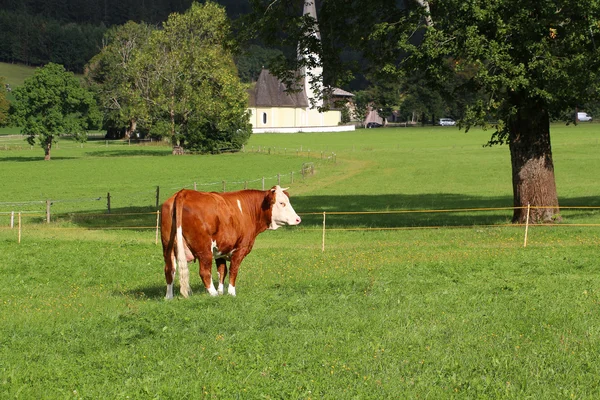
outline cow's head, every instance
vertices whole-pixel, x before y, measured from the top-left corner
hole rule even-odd
[[[297,215],[290,202],[287,192],[278,185],[277,185],[270,189],[267,196],[269,200],[271,211],[271,222],[268,229],[273,230],[285,225],[297,225],[301,222],[301,218]]]

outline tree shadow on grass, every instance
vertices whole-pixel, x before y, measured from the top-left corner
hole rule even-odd
[[[45,161],[43,154],[42,156],[32,157],[1,157],[0,155],[0,162],[24,162]],[[63,157],[57,156],[59,157],[51,157],[50,161],[55,160],[72,160],[80,158],[78,157]]]
[[[168,156],[173,154],[170,150],[161,149],[157,150],[147,149],[137,149],[130,149],[108,150],[102,150],[86,151],[86,156],[97,157],[120,157],[143,156]]]

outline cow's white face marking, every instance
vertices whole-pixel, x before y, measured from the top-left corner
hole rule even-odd
[[[238,198],[237,203],[238,207],[241,213],[243,213],[242,206],[240,201]]]
[[[284,193],[284,189],[277,185],[272,189],[275,193],[275,202],[272,207],[272,220],[269,229],[274,230],[284,225],[297,225],[301,222],[301,218],[297,215],[290,202],[288,196]]]

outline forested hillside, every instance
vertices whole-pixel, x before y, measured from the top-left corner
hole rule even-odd
[[[67,69],[76,72],[82,72],[84,65],[99,51],[105,31],[111,26],[123,24],[130,20],[138,22],[142,21],[152,24],[160,24],[173,12],[183,12],[190,7],[192,0],[0,0],[0,61],[37,65],[53,62],[64,65]],[[244,13],[248,12],[250,8],[248,0],[215,0],[225,6],[230,18],[235,18]]]

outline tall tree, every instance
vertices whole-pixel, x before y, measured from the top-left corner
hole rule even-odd
[[[88,65],[86,76],[95,87],[108,116],[108,121],[115,126],[128,126],[131,131],[137,123],[152,135],[170,138],[174,146],[180,145],[187,149],[202,152],[215,152],[240,149],[251,133],[247,108],[247,97],[246,88],[238,78],[232,54],[233,43],[228,18],[223,8],[214,3],[208,2],[203,5],[195,3],[183,14],[173,13],[160,29],[151,29],[145,25],[131,22],[113,31],[107,36],[108,44]]]
[[[90,60],[85,69],[84,74],[86,81],[93,89],[97,95],[100,106],[104,114],[104,126],[110,131],[123,131],[125,138],[129,138],[136,129],[139,121],[144,126],[147,122],[147,111],[144,99],[148,97],[149,88],[146,84],[146,79],[136,60],[140,57],[147,45],[151,33],[154,29],[149,24],[129,22],[124,25],[110,29],[105,36],[104,45],[100,52]]]
[[[329,72],[325,79],[332,83],[348,71],[338,57],[344,47],[358,49],[369,62],[364,69],[398,77],[419,70],[432,86],[443,88],[449,78],[466,69],[473,72],[464,87],[485,95],[486,101],[480,99],[467,107],[462,127],[486,125],[490,119],[497,122],[489,144],[508,144],[511,156],[514,211],[513,222],[525,221],[527,204],[532,206],[531,220],[538,222],[550,221],[560,216],[550,137],[550,118],[562,118],[567,110],[600,98],[600,0],[485,0],[403,1],[373,0],[368,3],[358,0],[330,0],[322,2],[319,24],[323,42],[312,48]],[[256,30],[263,33],[263,40],[283,38],[288,41],[301,39],[308,29],[298,29],[300,19],[298,12],[304,0],[287,2],[264,0],[252,0],[255,12],[251,17]],[[272,32],[280,32],[279,37]]]
[[[99,112],[92,93],[82,87],[79,80],[71,72],[67,72],[62,65],[50,63],[44,67],[36,69],[34,75],[26,79],[23,85],[14,90],[13,116],[17,125],[22,127],[22,133],[27,136],[28,144],[33,145],[37,142],[44,150],[46,160],[50,160],[52,146],[61,134],[72,134],[77,140],[84,141],[87,136],[86,130],[97,128],[102,117]]]
[[[149,111],[156,122],[150,131],[171,137],[174,145],[179,144],[188,149],[205,153],[239,149],[249,138],[251,131],[247,109],[248,97],[245,86],[240,82],[232,55],[233,42],[228,18],[223,7],[211,2],[202,5],[195,3],[183,14],[172,14],[163,25],[163,29],[154,32],[150,39],[148,48],[138,60],[140,68],[147,70],[145,75],[150,81]]]

